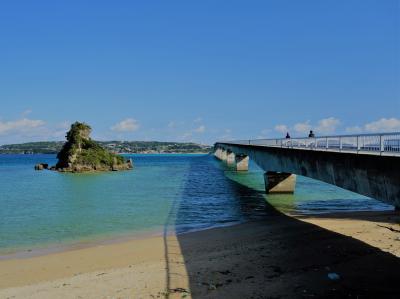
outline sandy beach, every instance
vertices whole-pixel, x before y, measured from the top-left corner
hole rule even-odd
[[[272,211],[270,216],[264,220],[185,234],[145,238],[19,259],[0,260],[0,298],[300,298],[342,297],[355,298],[395,298],[399,296],[398,273],[400,266],[400,216],[394,212],[367,212],[301,216],[290,216]]]

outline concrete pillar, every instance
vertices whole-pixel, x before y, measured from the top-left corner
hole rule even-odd
[[[221,150],[220,158],[222,161],[226,161],[227,159],[227,151],[224,149]]]
[[[228,153],[227,151],[227,157],[226,161],[228,165],[234,165],[235,163],[235,153],[229,151]]]
[[[236,170],[239,171],[248,171],[249,159],[249,157],[244,155],[236,155],[235,159],[236,165]]]
[[[296,181],[296,175],[288,173],[268,172],[267,171],[264,175],[264,179],[265,183],[266,193],[272,194],[275,193],[294,193]]]
[[[214,156],[219,159],[221,159],[221,156],[220,158],[221,154],[221,149],[219,148],[217,148],[214,153]]]

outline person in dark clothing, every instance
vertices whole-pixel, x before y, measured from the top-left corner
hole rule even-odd
[[[314,138],[315,136],[314,132],[311,130],[310,131],[310,132],[308,136],[310,138]]]
[[[286,138],[289,139],[290,139],[289,131],[288,133],[287,131]]]

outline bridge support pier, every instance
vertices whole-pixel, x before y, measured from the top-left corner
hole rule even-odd
[[[249,157],[245,155],[236,155],[235,158],[236,166],[236,170],[239,171],[248,171],[249,159]]]
[[[235,164],[235,153],[228,151],[226,157],[226,161],[228,165],[232,165]]]
[[[221,160],[221,150],[222,152],[221,148],[217,148],[214,153],[214,156],[220,160]]]
[[[221,149],[220,158],[222,161],[226,161],[227,159],[227,150],[223,149]]]
[[[225,161],[227,160],[227,151],[221,148],[217,148],[215,152],[214,151],[214,156],[220,160]]]
[[[264,179],[265,183],[266,193],[270,194],[279,193],[294,193],[296,181],[296,175],[288,173],[278,172],[268,172],[264,173]]]

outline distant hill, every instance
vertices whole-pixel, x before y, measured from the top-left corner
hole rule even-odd
[[[207,153],[211,151],[211,146],[204,145],[193,143],[167,142],[148,141],[99,141],[98,143],[110,151],[117,153]],[[63,141],[52,141],[48,142],[33,142],[18,144],[0,145],[0,154],[57,154],[61,149],[65,142]]]

